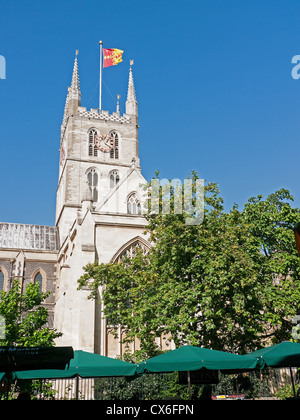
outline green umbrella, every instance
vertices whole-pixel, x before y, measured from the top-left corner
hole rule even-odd
[[[132,376],[136,375],[137,365],[123,361],[87,352],[79,350],[74,351],[74,357],[70,362],[70,367],[63,370],[43,370],[21,371],[15,372],[17,379],[48,379],[71,378],[78,376],[86,378],[99,377],[124,376]]]
[[[268,347],[263,348],[259,350],[247,354],[247,356],[258,357],[264,361],[267,366],[275,368],[284,367],[300,367],[300,343],[284,342],[278,344]]]
[[[192,371],[204,368],[211,370],[236,371],[245,371],[263,367],[260,362],[256,357],[236,355],[236,354],[203,348],[192,346],[184,346],[149,359],[139,364],[138,373],[147,373],[179,371]]]
[[[286,367],[290,367],[290,373],[292,381],[294,396],[296,396],[295,384],[291,367],[300,367],[300,344],[286,341],[272,346],[266,347],[248,354],[247,356],[251,356],[258,357],[264,362],[266,366],[274,368]]]

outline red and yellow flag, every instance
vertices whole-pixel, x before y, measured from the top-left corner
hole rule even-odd
[[[103,57],[104,59],[103,64],[103,68],[118,64],[123,61],[122,59],[122,55],[124,51],[119,49],[104,49],[103,47]]]

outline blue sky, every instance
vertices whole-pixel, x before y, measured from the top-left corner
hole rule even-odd
[[[294,205],[300,207],[299,175],[300,171],[299,151],[300,123],[300,81],[292,78],[292,57],[300,54],[300,2],[296,0],[139,0],[115,1],[89,0],[38,1],[30,0],[9,0],[0,4],[0,53],[6,60],[6,80],[0,80],[0,129],[1,163],[0,190],[1,194],[0,221],[53,225],[55,214],[55,198],[58,175],[60,131],[67,89],[70,84],[75,52],[79,48],[79,71],[82,95],[82,106],[97,108],[99,83],[99,39],[103,40],[104,47],[124,49],[123,63],[103,70],[103,109],[115,111],[117,93],[121,95],[121,112],[124,112],[128,80],[129,60],[134,59],[133,71],[139,110],[139,123],[140,155],[143,174],[149,181],[156,170],[160,170],[161,178],[184,178],[195,169],[204,180],[218,183],[228,211],[236,201],[241,207],[250,197],[260,194],[266,196],[280,188],[288,188],[295,197]]]

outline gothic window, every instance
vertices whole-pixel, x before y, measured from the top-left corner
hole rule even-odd
[[[0,270],[0,292],[4,291],[4,274],[2,270]]]
[[[141,204],[139,199],[136,193],[132,193],[128,198],[127,203],[127,212],[130,214],[137,215],[141,214]]]
[[[110,152],[110,158],[113,159],[119,159],[119,137],[117,133],[118,132],[112,131],[111,130],[110,135],[113,137],[114,141],[114,147]]]
[[[150,248],[140,240],[136,240],[124,249],[122,250],[118,256],[115,261],[118,262],[122,260],[123,258],[127,258],[132,259],[136,254],[138,250],[141,250],[143,252],[143,256],[144,255],[148,254]]]
[[[137,237],[131,240],[122,247],[115,255],[111,261],[115,263],[120,263],[123,259],[127,258],[132,259],[136,255],[139,250],[142,251],[143,255],[147,255],[150,250],[150,244],[141,238]],[[107,315],[107,325],[112,326],[117,324],[117,320],[111,315]],[[126,307],[130,309],[131,303],[128,298],[125,303]]]
[[[114,188],[118,183],[120,180],[119,172],[116,170],[112,171],[111,171],[109,175],[110,188]]]
[[[91,129],[90,131],[89,129],[89,133],[88,154],[90,156],[97,156],[97,150],[98,150],[95,144],[95,138],[97,134],[97,132],[95,129]]]
[[[34,280],[34,284],[38,284],[39,286],[39,291],[42,292],[42,288],[43,280],[42,274],[39,272],[35,275]]]
[[[92,193],[93,201],[96,202],[98,201],[98,174],[95,168],[92,168],[88,171],[87,176],[88,184],[91,189]]]

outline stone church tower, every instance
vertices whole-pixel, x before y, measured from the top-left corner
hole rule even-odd
[[[99,303],[88,299],[89,290],[77,290],[78,285],[77,281],[82,274],[84,265],[95,261],[107,263],[117,261],[125,255],[132,255],[136,246],[141,246],[146,253],[151,248],[144,233],[146,222],[142,214],[143,190],[146,181],[141,174],[138,146],[138,105],[135,92],[132,70],[130,67],[125,114],[120,115],[119,101],[115,111],[111,115],[108,111],[82,108],[77,55],[76,54],[71,83],[68,90],[61,129],[59,171],[56,204],[55,226],[42,226],[0,222],[0,290],[8,291],[11,287],[13,278],[18,278],[21,284],[22,290],[31,282],[39,283],[41,290],[52,292],[44,304],[49,312],[49,326],[55,328],[63,334],[56,344],[114,357],[123,353],[120,341],[123,329],[119,328],[119,339],[110,334],[111,327],[103,315],[103,309]],[[132,343],[132,350],[137,349],[138,343]],[[99,289],[99,300],[103,291]]]
[[[58,229],[60,248],[58,252],[57,269],[56,302],[54,316],[54,327],[63,334],[57,345],[72,345],[74,349],[80,349],[110,356],[121,355],[122,349],[119,342],[109,332],[109,326],[103,316],[99,302],[87,300],[89,291],[77,291],[77,281],[83,272],[83,266],[90,262],[106,262],[116,261],[125,253],[131,253],[138,244],[147,252],[150,246],[144,234],[145,220],[142,214],[143,191],[142,187],[146,182],[141,173],[138,151],[138,108],[133,79],[132,69],[130,68],[125,115],[120,115],[118,102],[114,113],[97,109],[88,110],[81,106],[81,96],[77,57],[76,55],[71,84],[68,90],[61,131],[59,176],[57,192],[56,215],[56,225]]]

